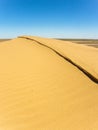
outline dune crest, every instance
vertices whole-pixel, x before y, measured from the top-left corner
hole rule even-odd
[[[28,40],[32,40],[38,43],[51,49],[57,53],[58,53],[58,55],[64,58],[68,61],[74,65],[82,71],[92,80],[97,83],[98,83],[98,50],[97,48],[89,47],[83,45],[79,45],[71,42],[62,41],[53,39],[44,38],[28,36],[23,36],[19,38],[24,38]]]

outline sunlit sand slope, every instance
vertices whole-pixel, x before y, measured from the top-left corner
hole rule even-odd
[[[57,52],[58,52],[63,56],[69,60],[74,64],[78,66],[79,68],[83,70],[98,83],[98,49],[96,48],[90,47],[92,48],[88,47],[87,47],[83,45],[73,44],[75,43],[62,41],[52,39],[48,39],[29,36],[27,37],[28,36],[24,36],[24,38],[28,38],[29,41],[31,39],[39,42],[42,43],[42,44],[52,48],[53,49]]]
[[[67,56],[66,52],[70,54],[70,59],[72,56],[74,62],[81,63],[87,72],[88,71],[97,78],[98,69],[97,65],[97,61],[95,61],[98,56],[97,54],[98,50],[90,47],[85,47],[80,45],[76,45],[69,43],[65,45],[64,42],[62,42],[55,40],[44,39],[31,37],[38,41],[31,40],[24,38],[18,38],[10,41],[4,42],[0,44],[0,130],[98,130],[98,84],[92,80],[83,72],[79,68],[62,57],[62,55]],[[54,52],[49,46],[57,50],[61,55],[61,56]],[[37,42],[40,42],[48,46],[43,46]],[[82,58],[78,53],[84,56]],[[92,58],[92,54],[93,55],[97,56]],[[73,53],[75,53],[75,58],[74,57]],[[89,53],[91,57],[88,57]],[[83,63],[81,60],[79,59],[83,59]],[[85,55],[81,54],[84,53]],[[76,56],[77,52],[77,58]]]

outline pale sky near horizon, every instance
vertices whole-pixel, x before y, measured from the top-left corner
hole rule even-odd
[[[0,38],[13,38],[22,35],[30,35],[46,37],[57,38],[93,38],[98,39],[98,0],[0,0]]]

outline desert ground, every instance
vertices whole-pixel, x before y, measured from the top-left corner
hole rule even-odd
[[[59,39],[61,40],[73,42],[79,44],[83,44],[89,46],[97,47],[98,49],[98,40],[97,39],[93,40],[95,39]]]
[[[84,42],[79,41],[65,40],[60,40],[30,36],[21,36],[11,40],[4,41],[0,43],[0,129],[3,130],[98,130],[98,49],[95,45],[97,43],[93,43],[94,45],[87,46],[88,43],[91,44],[93,42]]]
[[[97,47],[98,49],[98,40],[96,39],[97,40],[91,39],[57,39],[60,40],[73,42],[79,44],[83,44],[89,46]],[[11,40],[12,39],[0,39],[0,42]]]
[[[98,40],[97,39],[93,40],[95,39],[57,39],[59,40],[68,41],[79,44],[83,44],[89,46],[97,47],[98,49]],[[7,41],[12,39],[0,39],[0,43],[1,42]]]
[[[1,42],[7,41],[12,39],[0,39],[0,43]]]

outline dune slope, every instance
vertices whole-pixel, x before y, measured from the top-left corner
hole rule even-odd
[[[74,65],[60,56],[51,49],[49,48],[50,46],[58,51],[61,55],[65,55],[66,51],[67,51],[66,46],[69,46],[70,56],[74,49],[78,53],[80,47],[81,52],[89,54],[96,55],[96,58],[89,57],[88,63],[85,56],[80,58],[83,59],[83,63],[76,56],[74,62],[80,63],[81,62],[84,66],[86,70],[97,78],[97,63],[96,61],[98,49],[93,49],[89,50],[89,47],[79,46],[69,43],[65,45],[65,44],[60,41],[50,39],[36,38],[34,39],[38,41],[28,40],[26,35],[25,38],[17,38],[10,41],[4,42],[0,45],[0,107],[0,129],[3,130],[46,130],[93,130],[91,129],[98,130],[98,84],[90,79],[90,78]],[[92,61],[90,59],[93,59],[95,66],[91,65]],[[40,42],[49,47],[47,47],[37,43]],[[88,53],[84,51],[88,49]],[[29,37],[32,39],[35,37]]]
[[[28,40],[32,40],[53,50],[68,61],[79,68],[82,72],[83,70],[85,74],[95,82],[98,83],[98,66],[97,68],[98,64],[98,49],[96,48],[90,47],[92,48],[88,47],[87,47],[83,45],[79,45],[74,43],[72,45],[72,42],[68,42],[60,41],[52,39],[48,39],[37,37],[25,36],[23,36],[19,38],[24,38]]]

